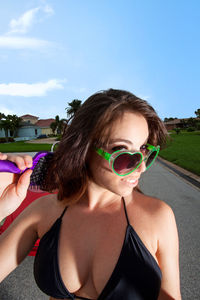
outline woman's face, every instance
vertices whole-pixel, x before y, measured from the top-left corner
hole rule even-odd
[[[108,147],[104,150],[112,154],[115,151],[123,149],[130,151],[141,151],[142,148],[147,142],[149,134],[147,121],[142,115],[129,112],[125,112],[121,118],[117,119],[112,127]],[[91,181],[97,186],[121,196],[126,196],[130,194],[135,186],[137,186],[141,174],[146,170],[144,161],[135,171],[128,175],[124,176],[119,176],[113,172],[112,168],[109,166],[109,162],[100,156],[94,151],[92,152],[90,163]]]

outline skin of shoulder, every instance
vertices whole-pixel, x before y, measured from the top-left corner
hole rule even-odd
[[[37,225],[38,238],[39,237],[40,238],[48,231],[55,221],[62,213],[65,207],[64,203],[62,201],[58,201],[57,199],[57,195],[55,194],[51,194],[44,196],[36,200],[37,202],[35,203],[37,212],[40,217],[40,219]],[[47,213],[48,210],[48,215]]]
[[[179,262],[179,248],[178,235],[176,223],[174,214],[170,206],[163,201],[159,199],[152,197],[148,196],[138,192],[134,192],[131,204],[133,208],[141,212],[145,223],[148,222],[148,226],[152,228],[152,235],[156,238],[157,242],[157,250],[155,254],[162,272],[161,292],[160,293],[159,300],[171,300],[175,299],[177,300],[181,300],[180,285]]]

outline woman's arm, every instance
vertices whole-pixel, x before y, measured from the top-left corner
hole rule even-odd
[[[30,208],[21,214],[19,218],[15,221],[13,223],[0,237],[0,281],[4,279],[25,257],[29,252],[34,244],[37,238],[36,225],[36,214],[32,213]],[[26,195],[30,180],[31,170],[28,170],[21,176],[10,173],[0,173],[0,221],[17,209],[25,197]],[[0,159],[8,159],[12,161],[22,170],[28,167],[32,167],[32,158],[29,156],[20,157],[20,156],[7,155],[0,153]]]
[[[38,224],[40,218],[36,208],[36,203],[33,203],[28,207],[18,216],[4,233],[0,235],[0,282],[12,271],[19,265],[28,254],[34,245],[38,237],[37,230]]]
[[[181,300],[180,286],[179,263],[179,246],[177,228],[175,218],[173,212],[169,206],[163,203],[159,220],[159,238],[157,256],[162,272],[162,278],[161,289],[160,294],[158,300]]]
[[[18,208],[18,207],[24,199],[26,195],[30,180],[30,176],[32,172],[31,170],[27,170],[25,173],[20,176],[15,174],[9,173],[4,173],[0,172],[0,221],[2,221],[5,217],[9,215]],[[28,167],[32,167],[32,157],[30,156],[23,156],[25,157],[9,155],[10,156],[0,153],[0,160],[3,160],[8,159],[13,162],[22,170],[23,170]]]

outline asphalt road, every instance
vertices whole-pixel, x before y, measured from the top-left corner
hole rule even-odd
[[[175,214],[179,233],[180,245],[180,263],[182,300],[200,300],[200,285],[199,281],[200,277],[200,257],[199,253],[200,245],[200,190],[185,181],[181,178],[171,172],[160,164],[155,163],[155,165],[143,175],[140,185],[144,193],[157,197],[163,200],[171,206]],[[0,285],[0,300],[44,300],[49,298],[41,293],[34,282],[32,271],[33,257],[27,257],[22,264],[5,279]]]

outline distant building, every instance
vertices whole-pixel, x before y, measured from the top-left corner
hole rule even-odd
[[[32,124],[38,123],[37,122],[39,118],[40,117],[38,117],[28,114],[24,115],[19,117],[23,120],[22,121]]]
[[[41,135],[41,128],[35,124],[32,124],[29,122],[22,121],[19,128],[18,127],[17,133],[17,137],[19,137],[21,141],[22,138],[29,140],[27,139],[34,139]]]
[[[52,123],[56,120],[51,118],[49,119],[42,119],[37,121],[36,125],[41,128],[41,134],[47,134],[45,135],[53,134],[53,132],[51,128],[50,127],[51,123]]]
[[[5,137],[5,133],[4,129],[0,129],[0,138],[4,138]],[[8,137],[10,137],[10,131],[8,131]],[[0,120],[0,122],[1,122],[1,121]]]
[[[175,119],[170,121],[164,122],[164,123],[167,130],[173,130],[175,128],[180,128],[181,122],[181,120],[179,119]]]
[[[176,128],[185,128],[186,126],[187,121],[191,118],[185,118],[183,119],[175,119],[170,121],[164,122],[165,126],[167,130],[172,130]],[[200,120],[199,118],[194,118],[192,119],[199,120]]]
[[[39,117],[28,114],[21,116],[20,117],[22,121],[21,120],[20,126],[17,131],[17,138],[14,139],[17,140],[26,140],[35,139],[39,136],[43,134],[44,134],[48,135],[53,133],[51,127],[50,129],[50,124],[56,120],[52,118],[48,119],[43,119],[39,120]],[[0,137],[5,137],[5,131],[0,129]],[[8,136],[10,137],[10,132],[8,132]]]

